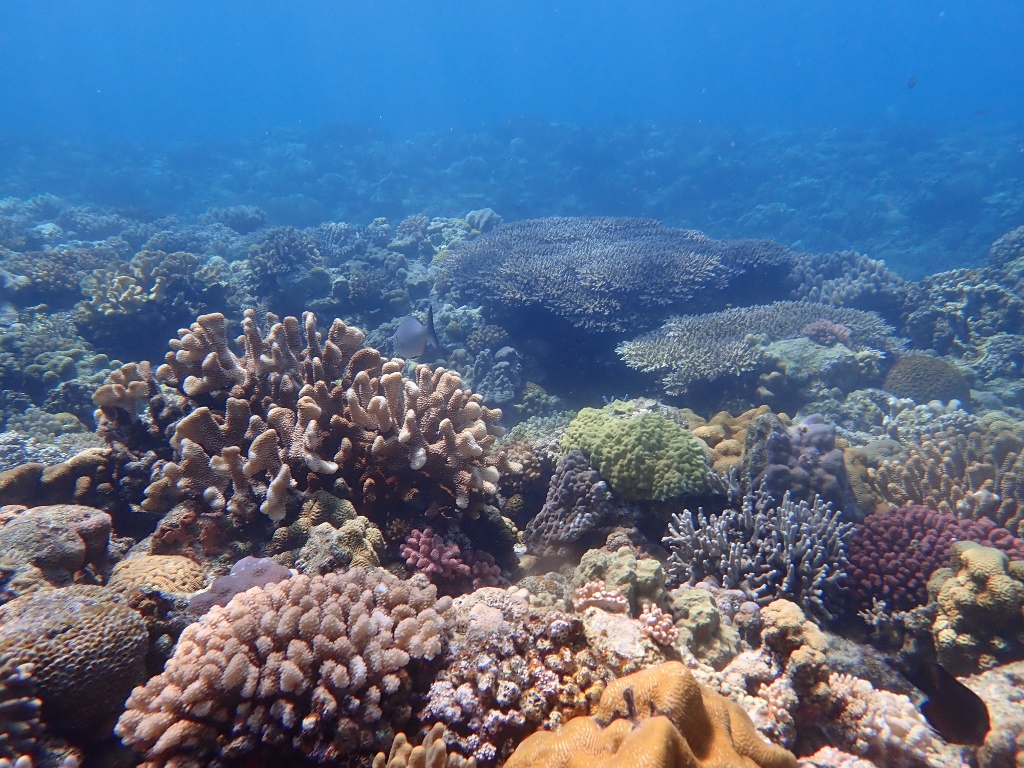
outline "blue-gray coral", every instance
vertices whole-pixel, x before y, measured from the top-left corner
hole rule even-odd
[[[483,349],[477,355],[473,365],[472,378],[473,389],[482,396],[485,404],[492,407],[499,406],[507,407],[514,401],[523,384],[522,361],[517,351],[509,346],[503,346],[494,353],[489,349]]]
[[[846,542],[853,530],[853,524],[843,520],[842,513],[816,497],[813,503],[791,501],[788,492],[779,506],[764,489],[746,496],[740,509],[728,508],[718,515],[706,515],[701,508],[695,515],[688,510],[673,516],[663,543],[671,550],[667,568],[671,580],[693,585],[711,576],[727,588],[740,588],[762,606],[779,597],[792,600],[820,619],[831,620],[840,610],[847,563]]]
[[[477,292],[486,300],[513,307],[541,307],[579,327],[599,331],[633,331],[647,327],[672,312],[696,305],[705,308],[724,305],[733,282],[742,275],[788,273],[795,256],[787,249],[770,241],[750,240],[715,241],[696,231],[667,228],[652,219],[551,217],[504,224],[478,238],[453,245],[443,263],[438,283],[441,290]]]
[[[825,320],[850,329],[850,346],[855,351],[872,349],[887,352],[898,350],[904,345],[895,335],[894,329],[875,313],[806,302],[785,301],[768,305],[736,308],[718,312],[672,318],[660,328],[631,341],[618,345],[616,351],[629,366],[647,373],[661,374],[661,385],[669,395],[684,394],[693,383],[708,382],[757,370],[767,364],[768,357],[763,342],[785,340],[803,335],[803,329],[813,321]]]

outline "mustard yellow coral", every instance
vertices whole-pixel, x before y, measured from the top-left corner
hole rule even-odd
[[[527,738],[504,765],[508,768],[795,768],[798,763],[792,754],[761,739],[749,717],[738,705],[699,684],[681,662],[668,662],[621,678],[608,686],[590,718],[575,717],[557,732],[538,732]]]

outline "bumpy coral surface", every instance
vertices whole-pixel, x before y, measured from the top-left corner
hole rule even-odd
[[[563,451],[580,450],[587,456],[618,496],[628,499],[662,500],[704,490],[708,472],[702,444],[687,430],[665,417],[654,413],[642,413],[628,418],[618,411],[616,403],[602,409],[584,408],[570,424],[562,441]]]
[[[925,403],[937,399],[943,402],[951,400],[968,401],[970,396],[970,386],[958,369],[945,360],[922,355],[908,355],[901,358],[889,371],[884,381],[883,388],[901,398],[909,398],[919,403]]]
[[[122,561],[114,568],[107,586],[114,591],[126,593],[139,588],[154,589],[170,593],[193,593],[203,588],[205,581],[205,572],[197,563],[185,557],[177,555],[147,555],[140,557],[135,557]]]
[[[65,586],[72,583],[75,573],[89,565],[101,569],[107,566],[109,541],[112,525],[111,518],[107,513],[88,507],[68,503],[28,509],[0,528],[0,552],[15,560],[32,564],[40,570],[48,581],[56,586]]]
[[[163,672],[132,693],[115,732],[144,756],[145,767],[199,768],[213,761],[233,761],[247,756],[304,755],[324,763],[360,754],[371,755],[409,720],[410,663],[436,658],[445,648],[444,628],[452,610],[450,598],[437,599],[434,586],[401,581],[381,569],[353,569],[345,573],[310,577],[302,575],[236,596],[227,606],[213,608],[201,621],[186,628]]]
[[[0,659],[18,664],[31,664],[36,693],[42,701],[45,721],[64,730],[88,734],[118,712],[127,694],[144,676],[148,637],[144,620],[115,593],[100,587],[78,585],[17,598],[0,609]]]
[[[582,763],[609,768],[640,766],[669,768],[797,768],[796,758],[788,751],[765,742],[757,733],[750,719],[738,705],[699,685],[690,672],[679,662],[669,662],[619,679],[605,690],[591,718],[575,717],[554,733],[542,732],[533,735],[523,742],[506,764],[510,768],[568,768]]]
[[[1018,561],[1011,564],[1004,552],[970,542],[959,542],[952,547],[951,568],[936,572],[928,586],[939,609],[931,629],[940,663],[954,674],[965,674],[991,668],[998,664],[1024,658],[1024,562]]]
[[[41,702],[36,696],[36,685],[32,675],[33,665],[29,663],[19,664],[13,657],[0,658],[0,758],[16,759],[31,754],[43,729],[40,719]]]

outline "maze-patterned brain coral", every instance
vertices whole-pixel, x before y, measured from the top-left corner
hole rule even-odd
[[[148,636],[144,620],[116,595],[103,587],[78,585],[19,598],[0,608],[0,660],[12,660],[18,664],[32,664],[37,696],[42,700],[45,721],[73,731],[88,732],[116,713],[132,687],[144,678]]]
[[[137,588],[148,588],[170,593],[191,593],[201,590],[205,584],[205,573],[202,567],[189,558],[178,555],[147,555],[121,561],[114,569],[108,584],[109,589],[125,593]]]

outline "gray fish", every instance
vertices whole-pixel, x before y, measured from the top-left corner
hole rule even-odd
[[[412,314],[403,319],[394,335],[395,355],[406,358],[419,358],[431,347],[438,352],[441,348],[433,324],[432,307],[429,307],[425,324]]]

